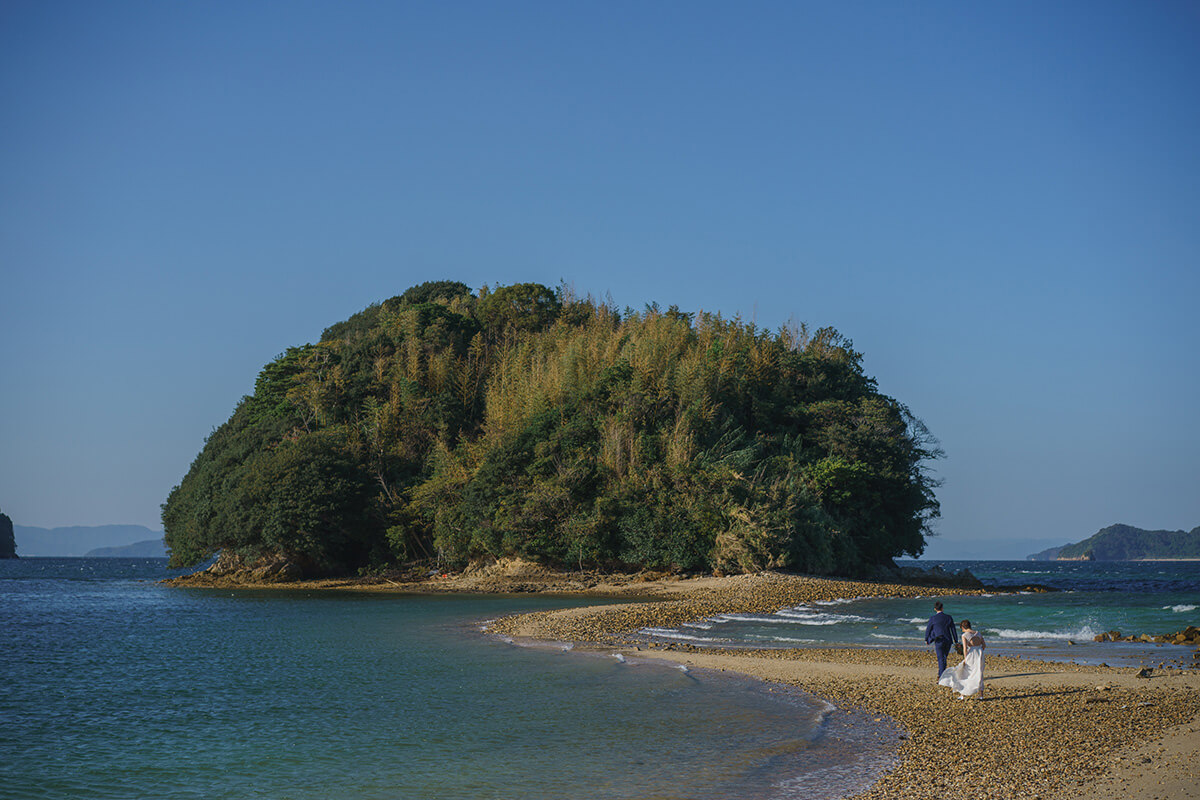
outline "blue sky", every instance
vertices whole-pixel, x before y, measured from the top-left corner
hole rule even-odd
[[[368,305],[429,279],[458,279],[473,287],[538,280],[639,308],[649,301],[739,315],[773,329],[791,318],[850,336],[882,390],[908,404],[942,442],[943,515],[930,555],[988,550],[997,539],[1078,540],[1113,522],[1168,529],[1200,526],[1200,314],[1200,7],[1193,3],[539,3],[79,3],[11,0],[0,7],[0,506],[20,525],[135,523],[159,528],[158,506],[267,361]]]

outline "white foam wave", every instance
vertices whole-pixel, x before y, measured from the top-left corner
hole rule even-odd
[[[904,641],[913,641],[913,637],[891,635],[887,634],[872,633],[869,635],[873,638]]]
[[[722,615],[725,620],[766,624],[786,624],[823,626],[849,622],[868,622],[872,619],[855,615],[845,615],[814,613],[805,613],[794,611],[788,613],[771,616],[767,616],[748,614],[732,614]]]
[[[795,608],[787,608],[779,610],[776,614],[781,617],[807,619],[818,615],[819,612],[814,612],[813,610],[801,607]]]
[[[684,623],[684,627],[697,628],[695,629],[708,630],[713,627],[713,623],[707,622],[687,622],[689,623]]]
[[[897,622],[911,624],[922,624],[927,622],[926,618],[916,617],[918,618],[898,619]]]
[[[638,632],[651,637],[695,641],[712,641],[705,637],[684,633],[678,630],[661,628],[643,628]]]
[[[997,629],[990,630],[989,633],[1004,639],[1033,640],[1090,640],[1098,633],[1088,625],[1073,631],[1037,631],[1031,630]]]
[[[826,606],[849,604],[855,601],[855,599],[849,598],[840,598],[840,599],[817,601],[814,602],[815,605]]]
[[[819,618],[815,616],[809,619],[770,617],[734,616],[734,619],[738,621],[768,624],[782,624],[816,626],[822,626],[835,625],[845,620],[838,618]]]
[[[1164,610],[1170,610],[1176,613],[1184,613],[1197,610],[1198,606],[1194,604],[1180,604],[1176,605],[1163,607]]]

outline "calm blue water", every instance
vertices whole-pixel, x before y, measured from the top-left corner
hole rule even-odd
[[[942,598],[947,612],[958,621],[966,618],[987,638],[989,655],[1007,654],[1073,662],[1125,666],[1166,663],[1194,666],[1193,647],[1092,642],[1095,634],[1116,629],[1129,634],[1164,634],[1200,623],[1200,562],[985,562],[941,561],[949,572],[966,568],[989,585],[1039,584],[1064,590],[1054,593]],[[812,646],[841,645],[920,648],[935,595],[915,600],[865,599],[800,606],[771,615],[723,615],[671,629],[645,629],[642,635],[660,641],[686,641],[702,646]]]
[[[164,560],[32,559],[0,562],[0,797],[7,798],[451,798],[822,798],[854,793],[890,762],[896,731],[828,707],[817,698],[725,676],[552,649],[518,648],[479,634],[480,622],[504,613],[595,601],[537,598],[233,592],[166,588],[154,582],[166,575]]]

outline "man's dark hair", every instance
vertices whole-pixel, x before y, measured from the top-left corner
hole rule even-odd
[[[943,609],[943,605],[941,601],[935,601],[934,605],[935,611],[940,611]]]

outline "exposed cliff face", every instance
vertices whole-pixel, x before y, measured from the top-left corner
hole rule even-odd
[[[17,558],[13,524],[7,515],[0,512],[0,558]]]
[[[320,577],[322,572],[302,558],[279,556],[267,556],[249,559],[230,552],[222,552],[209,568],[176,581],[184,585],[213,586],[234,586],[260,584],[286,584],[306,578]]]

